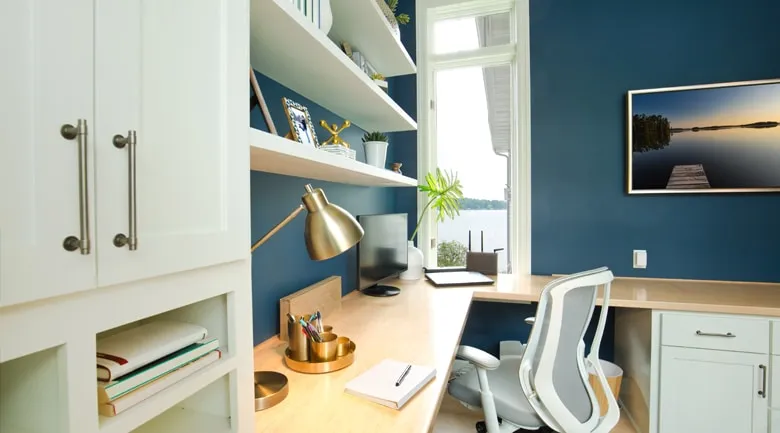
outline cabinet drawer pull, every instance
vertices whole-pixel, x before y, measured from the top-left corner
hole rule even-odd
[[[89,255],[91,250],[89,228],[89,208],[88,185],[88,164],[87,159],[88,155],[87,144],[88,132],[86,119],[77,119],[77,127],[70,124],[62,125],[60,131],[61,136],[68,140],[77,140],[78,148],[79,194],[80,234],[79,238],[72,236],[67,236],[63,242],[63,248],[70,252],[79,249],[82,255]]]
[[[121,233],[116,235],[113,242],[115,246],[120,248],[128,245],[130,251],[136,250],[138,245],[137,230],[136,189],[136,150],[137,138],[136,131],[130,129],[126,138],[119,134],[113,136],[113,143],[115,147],[119,149],[128,148],[128,188],[129,230],[127,236]]]
[[[767,366],[762,364],[758,366],[762,371],[762,389],[758,391],[758,395],[764,398],[768,397],[766,392],[767,386]]]
[[[699,330],[697,330],[695,335],[702,336],[723,337],[728,338],[732,338],[736,337],[736,335],[731,333],[732,332],[722,333],[713,333],[703,332]]]

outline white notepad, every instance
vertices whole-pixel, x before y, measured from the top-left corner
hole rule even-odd
[[[399,387],[396,382],[409,364],[401,361],[386,359],[347,383],[345,388],[345,392],[352,394],[395,409],[399,409],[416,393],[436,376],[436,368],[413,365]]]

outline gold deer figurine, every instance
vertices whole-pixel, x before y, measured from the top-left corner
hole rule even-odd
[[[340,128],[335,124],[329,125],[325,120],[321,120],[320,125],[333,135],[323,143],[325,145],[330,144],[337,145],[341,145],[347,148],[351,146],[338,135],[345,129],[351,126],[351,122],[349,120],[345,120]]]

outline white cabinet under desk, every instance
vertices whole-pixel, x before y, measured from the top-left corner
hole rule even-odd
[[[641,433],[679,433],[697,431],[716,433],[774,433],[780,431],[780,412],[769,409],[780,405],[780,398],[773,400],[773,391],[780,391],[780,375],[775,370],[778,366],[780,347],[776,342],[780,324],[767,317],[723,314],[692,313],[676,311],[616,309],[615,362],[625,370],[620,399],[625,411]]]

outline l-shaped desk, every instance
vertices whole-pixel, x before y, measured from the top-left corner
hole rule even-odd
[[[355,363],[343,370],[327,374],[306,374],[293,372],[282,361],[286,343],[274,337],[255,347],[255,369],[283,372],[289,379],[289,396],[277,406],[256,413],[255,431],[259,433],[298,432],[348,433],[427,432],[431,430],[446,387],[452,361],[459,343],[472,300],[517,303],[533,303],[538,301],[541,290],[555,277],[499,275],[494,286],[435,288],[424,280],[411,282],[399,280],[389,283],[402,288],[400,295],[386,298],[364,296],[356,291],[343,297],[341,311],[326,318],[326,323],[332,325],[335,333],[348,336],[356,343]],[[780,317],[780,284],[744,283],[617,278],[611,285],[610,307],[644,311],[648,313],[676,311],[774,317]],[[391,409],[345,393],[344,386],[350,380],[385,358],[392,358],[416,364],[435,366],[437,377],[400,410]],[[649,420],[658,409],[652,401],[656,398],[650,390],[650,378],[637,370],[635,379],[633,369],[627,368],[623,387],[637,414],[632,414],[642,433],[658,433],[657,422]],[[616,354],[633,358],[623,360],[628,364],[644,362],[617,347],[621,342],[616,339]],[[639,336],[639,345],[650,344],[651,335]],[[638,320],[634,317],[626,317],[627,329]],[[648,329],[661,326],[642,323],[636,326]],[[517,317],[517,327],[527,326]]]

